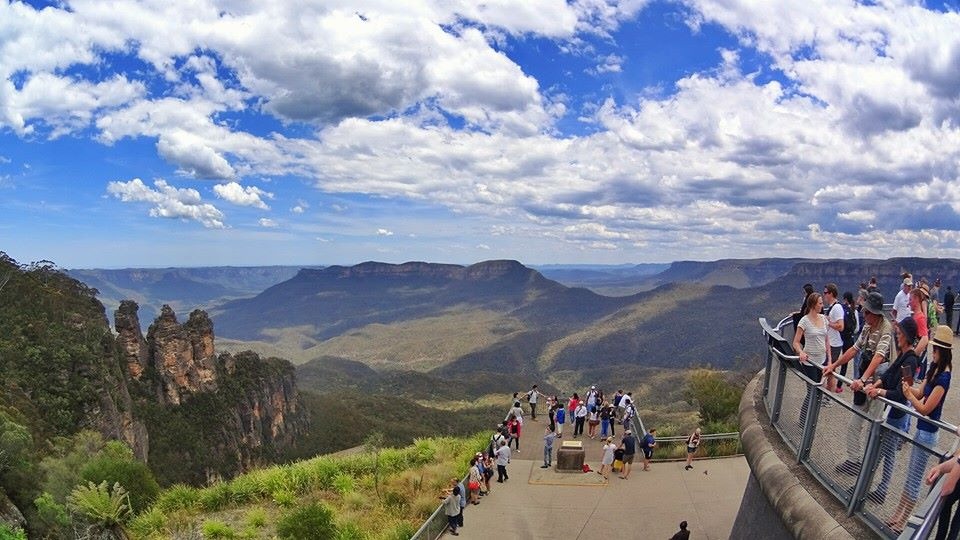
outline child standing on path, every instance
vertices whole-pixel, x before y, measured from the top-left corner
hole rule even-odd
[[[556,435],[548,426],[545,430],[544,438],[544,463],[540,468],[549,468],[552,464],[552,449]]]

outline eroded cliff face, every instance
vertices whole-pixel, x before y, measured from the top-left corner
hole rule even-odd
[[[177,322],[176,315],[168,305],[163,305],[160,315],[150,327],[146,338],[147,350],[147,362],[155,368],[160,380],[160,394],[162,399],[169,404],[179,404],[191,394],[215,391],[217,387],[217,377],[215,363],[213,340],[213,325],[205,312],[198,310],[192,312],[187,322],[182,325]]]
[[[308,423],[297,391],[293,366],[282,359],[262,359],[253,352],[215,355],[213,323],[204,311],[194,310],[185,323],[180,324],[170,306],[163,306],[160,316],[150,325],[146,338],[141,334],[136,302],[124,301],[115,314],[116,348],[129,377],[140,391],[141,398],[153,402],[146,405],[149,429],[157,442],[149,457],[159,467],[170,468],[176,463],[187,460],[197,465],[197,469],[176,474],[170,480],[194,482],[232,475],[267,461],[292,444]]]

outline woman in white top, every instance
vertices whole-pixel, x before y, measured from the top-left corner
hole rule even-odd
[[[823,306],[822,296],[818,293],[811,293],[807,299],[805,313],[798,323],[793,342],[793,348],[797,352],[802,365],[811,366],[824,365],[832,360],[830,356],[830,345],[827,335],[828,320],[826,316],[822,314]],[[820,381],[820,370],[815,368],[803,369],[804,374],[815,381]],[[805,341],[801,348],[801,340]]]
[[[603,452],[601,464],[601,468],[599,472],[606,480],[608,476],[611,471],[614,458],[614,453],[617,447],[613,442],[612,436],[605,439],[605,443],[602,448]]]

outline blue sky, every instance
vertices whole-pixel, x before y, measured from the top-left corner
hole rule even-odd
[[[209,0],[146,3],[94,0],[25,3],[0,0],[0,249],[21,262],[49,259],[65,267],[104,267],[358,263],[365,260],[468,263],[505,257],[528,263],[631,263],[735,257],[960,257],[960,18],[956,2],[754,2],[746,0],[585,0],[358,2],[277,1],[251,4]]]

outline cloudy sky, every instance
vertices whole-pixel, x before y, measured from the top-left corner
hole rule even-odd
[[[367,260],[469,263],[503,257],[530,263],[622,263],[765,256],[880,257],[912,255],[960,257],[960,14],[957,1],[555,0],[446,0],[290,1],[188,0],[21,2],[0,0],[0,249],[22,262],[49,259],[65,267],[92,267],[285,264],[350,264]]]

